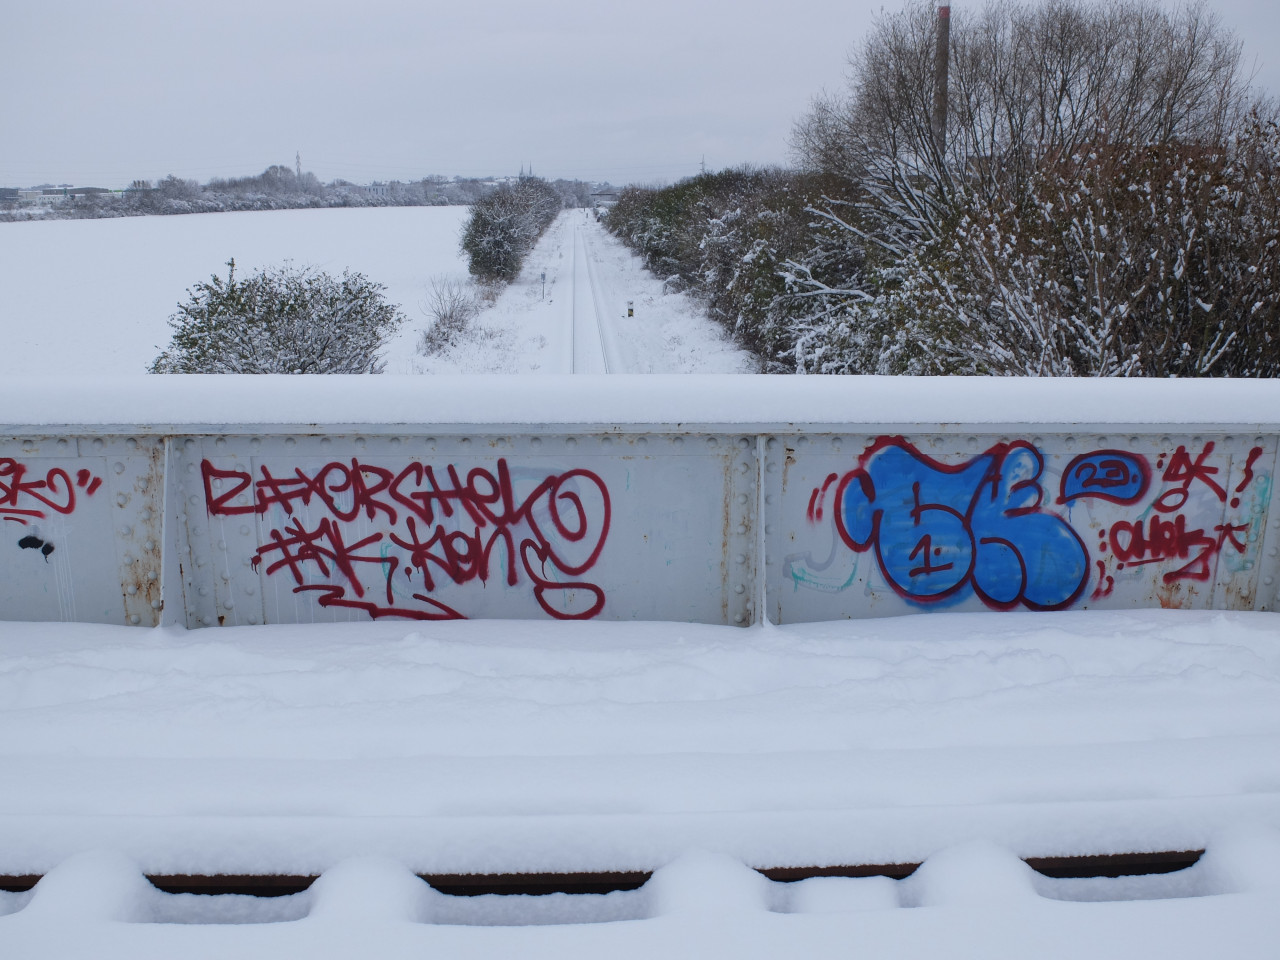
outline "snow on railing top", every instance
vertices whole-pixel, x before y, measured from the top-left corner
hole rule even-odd
[[[1276,429],[1280,424],[1280,382],[1257,380],[1177,380],[736,376],[732,375],[550,376],[167,376],[80,378],[16,377],[0,383],[0,433],[15,436],[40,428],[78,427],[84,433],[298,432],[333,433],[355,427],[372,434],[420,426],[449,433],[451,428],[547,426],[603,429],[634,434],[660,424],[679,430],[725,427],[751,432],[778,430],[812,432],[860,426],[881,430],[925,428],[935,432],[958,432],[973,428],[1106,426],[1112,429],[1158,429],[1170,423],[1198,429]]]

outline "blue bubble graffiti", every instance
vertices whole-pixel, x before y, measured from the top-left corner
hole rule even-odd
[[[1149,465],[1144,457],[1124,451],[1114,450],[1100,450],[1078,456],[1069,463],[1062,475],[1059,504],[1082,498],[1095,498],[1121,504],[1130,504],[1139,500],[1148,490],[1151,478]]]
[[[975,595],[990,608],[1010,609],[1020,605],[1039,611],[1069,606],[1085,589],[1090,571],[1086,547],[1066,520],[1041,510],[1043,458],[1037,449],[1024,441],[998,444],[961,465],[945,465],[919,452],[902,437],[882,437],[860,457],[858,468],[841,478],[837,493],[837,527],[842,540],[856,552],[874,551],[882,574],[893,589],[908,602],[924,605]]]

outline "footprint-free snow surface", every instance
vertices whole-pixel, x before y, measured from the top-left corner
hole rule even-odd
[[[834,957],[909,957],[1273,957],[1280,919],[1280,622],[1276,614],[1158,612],[931,615],[882,620],[743,629],[671,624],[475,622],[172,630],[2,623],[0,628],[0,874],[45,876],[33,891],[0,895],[0,955],[19,957],[541,956]],[[466,898],[438,894],[413,874],[607,871],[658,871],[640,890],[603,895]],[[1168,876],[1056,881],[1034,873],[1019,858],[1207,848],[1197,866]],[[159,894],[143,874],[321,874],[308,892],[273,900]],[[770,882],[747,867],[922,862],[914,877]]]

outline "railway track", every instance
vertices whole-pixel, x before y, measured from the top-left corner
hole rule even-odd
[[[607,338],[602,319],[604,312],[598,281],[589,253],[589,245],[584,231],[575,224],[574,233],[573,273],[570,348],[570,373],[613,373],[606,342]]]

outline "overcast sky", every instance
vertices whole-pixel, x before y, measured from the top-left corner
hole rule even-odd
[[[257,173],[272,163],[293,164],[296,153],[323,180],[416,179],[430,173],[475,175],[516,173],[524,163],[540,174],[627,183],[673,180],[706,167],[786,162],[788,131],[816,92],[842,87],[848,52],[882,4],[842,0],[639,0],[624,4],[588,0],[494,0],[481,4],[331,0],[219,0],[201,3],[128,0],[10,0],[0,15],[0,186],[26,186],[44,182],[117,187],[170,174],[201,180]],[[1280,18],[1273,0],[1223,0],[1213,6],[1244,41],[1245,60],[1271,92],[1280,94]]]

